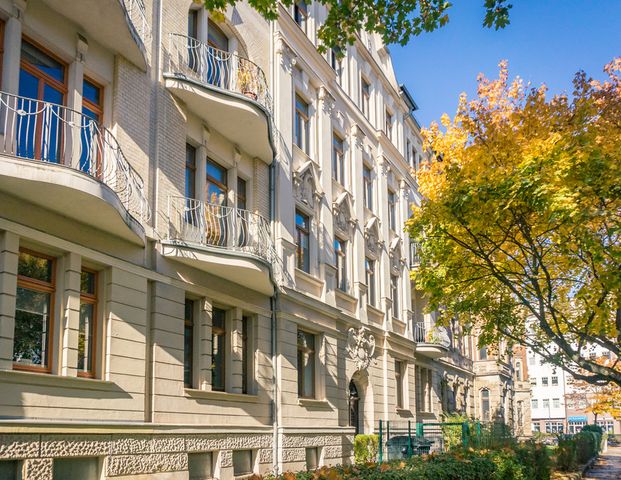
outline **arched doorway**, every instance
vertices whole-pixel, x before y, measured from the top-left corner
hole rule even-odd
[[[360,424],[360,397],[355,383],[352,379],[349,384],[349,426],[355,427],[355,435],[361,433]]]

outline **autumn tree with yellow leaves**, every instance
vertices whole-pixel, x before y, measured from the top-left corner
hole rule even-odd
[[[510,82],[506,63],[500,63],[499,79],[478,78],[478,97],[470,101],[462,94],[455,117],[442,116],[441,125],[434,124],[423,134],[434,159],[417,174],[423,204],[414,210],[407,229],[420,247],[420,267],[411,272],[417,287],[427,293],[430,309],[442,310],[444,319],[455,318],[479,333],[481,344],[496,345],[501,339],[527,346],[547,361],[572,373],[574,377],[592,384],[621,384],[620,352],[621,336],[621,57],[605,66],[606,81],[596,81],[581,72],[575,75],[573,95],[546,96],[546,87],[529,88],[518,78]],[[615,361],[603,366],[582,353],[591,344],[610,350]]]

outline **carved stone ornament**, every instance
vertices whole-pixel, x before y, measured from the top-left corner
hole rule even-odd
[[[375,337],[371,334],[367,328],[363,327],[356,329],[352,327],[348,331],[347,351],[350,357],[354,362],[357,370],[366,370],[372,362],[375,349]]]
[[[350,228],[355,226],[356,221],[352,217],[352,208],[350,195],[346,192],[342,192],[333,203],[334,226],[337,230],[348,235],[350,234]]]
[[[381,247],[381,241],[379,240],[378,219],[374,216],[368,223],[365,231],[366,247],[367,251],[375,255],[377,255]]]
[[[294,174],[294,194],[297,201],[308,206],[310,208],[314,208],[316,202],[321,195],[317,192],[317,183],[313,171],[312,166],[305,166]]]

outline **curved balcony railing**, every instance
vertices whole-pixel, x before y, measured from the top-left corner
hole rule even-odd
[[[150,38],[151,34],[150,26],[146,14],[146,10],[144,0],[122,0],[122,2],[128,17],[145,46],[146,46]]]
[[[259,257],[271,264],[275,264],[275,249],[272,240],[269,222],[262,216],[247,210],[207,203],[197,200],[183,197],[171,196],[168,202],[169,234],[167,238],[171,241],[213,247],[244,253]]]
[[[429,328],[423,323],[416,323],[414,329],[414,341],[417,343],[423,343],[437,345],[446,348],[450,348],[450,340],[447,332],[444,327],[434,326]]]
[[[125,208],[133,217],[142,222],[147,221],[151,215],[144,191],[143,180],[127,161],[115,137],[97,121],[86,115],[63,106],[33,99],[0,92],[0,154],[62,165],[87,175],[106,185],[114,191]]]
[[[211,86],[243,95],[258,103],[266,109],[268,113],[272,114],[272,101],[264,72],[259,66],[247,59],[230,52],[217,49],[185,35],[171,33],[169,37],[168,72],[173,75],[191,79],[204,85]]]

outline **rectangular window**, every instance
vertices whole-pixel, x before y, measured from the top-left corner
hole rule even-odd
[[[330,50],[330,63],[332,68],[336,73],[338,83],[341,84],[342,72],[342,59],[343,55],[341,49],[335,47]]]
[[[370,84],[363,78],[361,78],[361,109],[364,115],[368,118],[370,110],[369,108],[370,104]]]
[[[86,269],[83,269],[81,273],[80,308],[78,339],[78,376],[91,377],[95,377],[95,363],[97,320],[97,272]]]
[[[295,100],[295,122],[294,126],[295,144],[305,153],[310,156],[310,134],[309,111],[309,104],[302,99],[299,95],[296,95]]]
[[[244,315],[242,318],[242,364],[242,394],[249,394],[252,383],[253,375],[253,353],[251,339],[250,340],[251,325],[252,319]]]
[[[392,310],[392,316],[396,318],[400,318],[399,311],[400,313],[399,294],[399,277],[391,274],[391,288]]]
[[[393,127],[393,120],[394,122],[393,115],[388,111],[386,111],[385,118],[386,123],[385,124],[385,133],[387,137],[391,140],[392,140]]]
[[[558,385],[558,376],[552,376],[551,379],[551,385],[556,386]]]
[[[373,208],[373,184],[372,180],[371,171],[372,170],[365,166],[363,168],[364,198],[364,204],[367,209],[372,210]]]
[[[215,205],[226,205],[228,192],[227,175],[227,170],[212,160],[208,158],[206,165],[206,202]]]
[[[247,210],[248,205],[247,204],[247,182],[238,176],[237,181],[237,208],[240,209]]]
[[[396,213],[397,209],[397,197],[395,192],[388,190],[388,202],[389,224],[389,228],[394,231],[398,230],[397,229],[396,221],[397,215]]]
[[[297,268],[307,273],[310,273],[310,257],[309,253],[310,235],[310,220],[308,216],[296,210],[296,236],[297,248],[296,252],[297,262],[296,261]]]
[[[296,0],[294,4],[294,20],[300,27],[307,34],[308,14],[308,8],[306,2],[303,0]]]
[[[298,329],[297,336],[297,361],[298,383],[298,396],[301,398],[315,398],[315,335]]]
[[[213,308],[212,313],[212,390],[217,391],[225,391],[225,385],[226,339],[226,311],[219,308]]]
[[[18,271],[13,356],[14,368],[49,372],[51,368],[51,343],[53,335],[53,308],[55,288],[55,263],[53,258],[44,255],[20,249],[18,263]]]
[[[375,261],[365,257],[365,267],[366,281],[368,292],[368,304],[375,306],[376,304],[376,286],[375,265]]]
[[[0,463],[0,478],[4,480],[17,480],[18,478],[22,479],[21,472],[21,462],[14,460],[2,460]],[[17,474],[19,470],[19,475]]]
[[[306,450],[306,467],[307,471],[312,471],[316,470],[319,466],[319,447],[308,447],[304,450]]]
[[[396,397],[396,404],[397,408],[404,408],[404,390],[403,386],[404,380],[404,366],[402,361],[395,360],[394,369],[395,367]]]
[[[196,148],[191,145],[186,143],[186,152],[185,175],[185,197],[188,199],[196,199]]]
[[[553,398],[552,401],[552,407],[555,408],[560,408],[560,399],[558,398]]]
[[[199,453],[188,453],[188,460],[189,480],[211,480],[213,477],[213,452],[201,452]]]
[[[549,385],[549,381],[548,377],[542,377],[541,382],[542,386],[547,387]]]
[[[533,409],[537,409],[538,407],[538,399],[531,399],[531,405]]]
[[[537,381],[535,377],[531,377],[530,380],[530,382],[531,386],[535,386],[537,385]]]
[[[346,171],[345,167],[344,146],[343,140],[337,135],[333,133],[332,167],[333,178],[340,184],[345,186],[345,179]]]
[[[233,450],[233,462],[234,476],[248,475],[253,473],[253,454],[252,450]]]
[[[53,460],[53,474],[52,478],[65,479],[96,480],[100,478],[99,458],[95,457],[88,457],[84,458],[58,458]]]
[[[532,425],[532,431],[535,432],[540,432],[541,430],[541,426],[539,422],[533,422]]]
[[[542,402],[542,408],[546,409],[550,408],[550,403],[549,399],[543,399]]]
[[[347,291],[348,282],[347,273],[347,241],[335,238],[334,243],[337,277],[336,282],[337,288],[343,291]]]
[[[479,349],[479,360],[487,360],[488,358],[488,356],[487,347],[483,347]]]
[[[193,363],[194,341],[194,319],[195,301],[188,299],[185,300],[184,329],[184,386],[187,388],[192,388],[194,383],[193,380]]]

